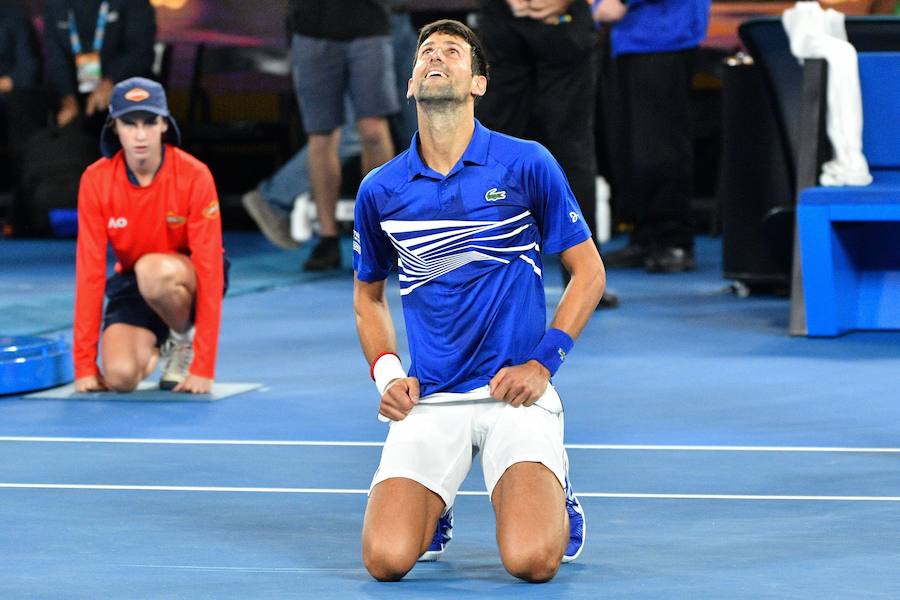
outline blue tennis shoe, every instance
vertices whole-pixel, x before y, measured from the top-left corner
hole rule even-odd
[[[577,559],[583,549],[586,531],[586,523],[584,511],[579,501],[573,491],[568,478],[566,478],[565,493],[565,503],[569,518],[570,536],[567,546],[562,559],[563,563],[571,562]]]
[[[441,556],[452,537],[453,521],[453,512],[451,506],[438,520],[435,533],[431,543],[424,553],[419,557],[418,562],[432,562],[437,560]]]

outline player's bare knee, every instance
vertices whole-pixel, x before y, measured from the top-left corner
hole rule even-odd
[[[363,564],[372,577],[379,581],[400,581],[413,567],[418,557],[417,552],[411,552],[406,548],[399,547],[388,543],[364,542],[363,549]]]
[[[163,255],[157,254],[150,254],[139,259],[135,265],[135,272],[141,295],[149,302],[160,301],[176,293],[178,285],[178,272],[177,265]]]
[[[534,583],[540,583],[552,580],[559,568],[562,556],[560,548],[554,544],[545,544],[543,545],[536,545],[526,548],[519,547],[514,550],[501,551],[501,559],[506,570],[512,575],[522,580]]]
[[[112,391],[123,393],[131,392],[136,389],[142,378],[142,374],[136,365],[132,361],[124,360],[115,360],[104,364],[103,378],[106,384]]]

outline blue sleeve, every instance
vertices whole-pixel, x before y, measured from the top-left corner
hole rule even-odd
[[[370,179],[366,178],[360,186],[355,205],[353,240],[353,267],[359,280],[367,282],[381,281],[387,278],[393,262],[393,251],[387,235],[381,228],[380,216],[376,199],[378,193],[376,187],[370,183]]]
[[[542,251],[548,253],[559,253],[590,238],[591,234],[586,224],[576,199],[560,166],[547,149],[536,144],[537,149],[529,167],[529,180],[533,214],[541,229]]]

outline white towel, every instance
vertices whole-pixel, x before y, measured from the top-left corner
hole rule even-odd
[[[832,9],[823,10],[819,3],[814,1],[800,1],[782,15],[782,22],[789,39],[792,53],[802,63],[805,58],[824,58],[828,65],[826,127],[834,152],[834,158],[825,164],[819,181],[824,186],[869,185],[872,180],[865,157],[862,152],[862,133],[863,125],[862,106],[856,50],[847,40],[843,14]]]

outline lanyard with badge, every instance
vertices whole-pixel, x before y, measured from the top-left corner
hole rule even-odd
[[[102,74],[100,56],[100,51],[103,44],[109,9],[109,1],[103,1],[100,6],[96,26],[92,50],[84,53],[77,29],[74,13],[71,9],[68,14],[69,33],[76,66],[79,93],[90,93],[94,91],[99,83]]]

